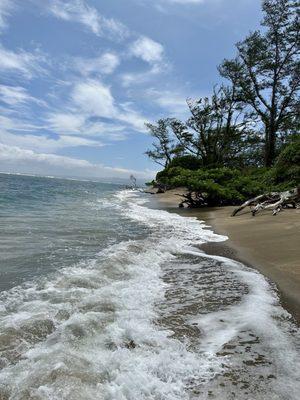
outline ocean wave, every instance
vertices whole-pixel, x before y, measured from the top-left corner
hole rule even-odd
[[[246,399],[244,392],[254,390],[256,399],[281,399],[287,389],[291,400],[296,398],[297,390],[295,368],[298,364],[296,344],[298,334],[288,315],[279,304],[275,290],[261,275],[237,262],[222,257],[208,256],[198,248],[199,243],[223,241],[227,238],[214,233],[195,218],[186,218],[160,210],[145,208],[146,196],[130,191],[119,191],[108,203],[118,211],[123,230],[127,220],[135,222],[143,230],[140,238],[123,240],[104,249],[94,258],[56,272],[48,276],[1,294],[0,321],[0,399],[28,400],[69,399],[141,400],[145,399],[166,400],[205,399],[214,394],[219,399],[231,399],[233,389],[238,399]],[[241,388],[240,380],[247,381],[252,361],[256,368],[250,377],[257,383],[251,388]],[[276,370],[276,390],[270,391],[270,377]],[[99,199],[95,207],[108,207],[107,199]],[[225,346],[232,346],[236,351],[225,351]],[[227,387],[222,386],[224,376]],[[239,371],[239,379],[233,376]]]

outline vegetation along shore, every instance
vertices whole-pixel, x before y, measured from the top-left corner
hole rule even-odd
[[[146,154],[163,168],[150,184],[152,192],[158,192],[159,206],[172,207],[202,208],[199,212],[189,210],[188,215],[196,215],[214,227],[217,232],[229,236],[229,245],[240,259],[256,267],[277,284],[288,307],[299,320],[300,310],[300,299],[299,198],[300,174],[299,93],[300,76],[299,63],[299,26],[298,9],[295,1],[263,1],[261,28],[251,33],[236,44],[236,56],[232,59],[225,59],[218,68],[224,84],[214,87],[212,96],[195,100],[187,99],[187,105],[190,115],[186,121],[167,117],[147,126],[154,139],[152,147]]]

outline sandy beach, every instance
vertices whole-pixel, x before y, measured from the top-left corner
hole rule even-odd
[[[207,253],[224,255],[242,262],[258,270],[277,285],[284,307],[300,322],[300,210],[284,210],[276,216],[272,216],[271,211],[264,211],[253,217],[248,210],[242,212],[235,217],[230,216],[234,207],[227,207],[211,208],[195,210],[177,208],[180,201],[178,194],[184,193],[184,189],[178,188],[164,193],[151,196],[154,206],[165,208],[187,216],[197,216],[200,220],[204,220],[217,233],[225,235],[229,238],[226,242],[215,244],[207,244],[202,247]]]

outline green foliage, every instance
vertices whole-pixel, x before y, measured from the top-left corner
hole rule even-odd
[[[245,162],[249,157],[249,147],[256,147],[257,139],[261,142],[261,138],[255,133],[251,127],[253,120],[251,116],[244,112],[244,104],[237,99],[234,85],[227,87],[223,85],[219,87],[215,86],[211,97],[201,98],[197,100],[188,99],[187,102],[191,116],[184,122],[174,118],[170,120],[170,127],[180,146],[186,154],[191,154],[198,158],[204,166],[211,168],[221,166],[235,166]]]
[[[300,88],[299,69],[299,33],[298,0],[263,0],[262,5],[263,14],[262,29],[252,32],[243,40],[237,43],[237,53],[234,59],[225,59],[219,68],[220,75],[230,81],[230,86],[215,87],[211,96],[197,100],[186,99],[191,116],[184,122],[174,118],[159,120],[156,125],[147,124],[149,131],[156,140],[152,149],[147,152],[148,156],[165,167],[156,177],[157,183],[169,188],[183,186],[196,193],[195,197],[199,204],[216,205],[235,204],[269,191],[280,191],[292,188],[300,184],[299,92]]]
[[[192,155],[187,155],[183,156],[175,157],[170,163],[168,167],[170,168],[175,167],[179,167],[190,170],[196,170],[202,167],[203,166],[201,160],[198,158]]]
[[[236,44],[237,54],[235,59],[225,59],[219,68],[219,73],[233,83],[236,89],[236,96],[252,110],[252,115],[259,119],[264,126],[264,146],[265,166],[272,166],[276,157],[279,138],[286,140],[287,136],[295,131],[299,120],[299,92],[300,88],[299,69],[299,2],[295,0],[263,0],[262,5],[263,14],[262,29],[252,32],[243,40]]]
[[[151,187],[155,186],[156,182],[157,181],[153,180],[151,181],[145,182],[145,185],[149,187]]]
[[[285,184],[290,187],[296,186],[300,184],[300,138],[286,146],[279,156],[275,164],[273,171],[273,178],[276,183],[281,184]]]
[[[209,206],[226,205],[233,205],[238,204],[261,193],[276,190],[278,186],[274,178],[274,171],[266,168],[252,168],[244,170],[234,169],[225,167],[219,168],[207,169],[203,168],[195,170],[190,170],[179,167],[171,167],[162,171],[157,174],[157,180],[167,186],[173,188],[183,186],[189,190],[195,192],[202,193],[206,201]]]
[[[300,164],[300,138],[296,141],[291,143],[282,151],[277,160],[275,166],[278,168],[289,168],[295,166],[299,166]]]
[[[171,186],[177,187],[182,186],[179,184],[175,184],[171,183],[172,178],[174,178],[177,176],[181,176],[182,171],[184,171],[184,169],[180,167],[173,167],[171,168],[167,168],[164,170],[157,173],[156,177],[156,181],[161,184]]]
[[[152,148],[147,150],[145,154],[156,163],[165,167],[168,166],[172,159],[174,157],[182,154],[183,150],[181,145],[177,143],[170,133],[170,122],[168,118],[158,120],[156,125],[148,123],[145,124],[149,132],[154,139],[154,141],[152,144]]]

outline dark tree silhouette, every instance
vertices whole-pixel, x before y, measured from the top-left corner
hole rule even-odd
[[[264,127],[265,149],[264,154],[266,166],[271,166],[275,160],[276,152],[276,142],[278,137],[287,127],[291,128],[291,123],[299,118],[299,86],[300,82],[299,41],[299,0],[264,0],[262,7],[264,15],[262,23],[264,29],[250,34],[247,38],[236,45],[238,52],[237,57],[232,60],[224,60],[219,69],[222,76],[227,78],[236,86],[238,97],[247,104],[260,119]]]

